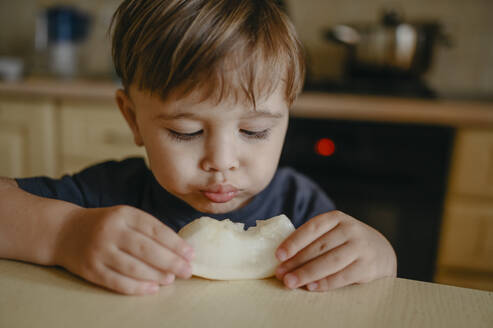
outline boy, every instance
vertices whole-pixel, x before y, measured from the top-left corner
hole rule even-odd
[[[291,25],[272,0],[125,0],[114,15],[113,60],[125,89],[117,91],[116,98],[119,107],[133,133],[136,145],[146,148],[150,171],[142,159],[129,159],[119,162],[107,162],[89,168],[77,174],[59,179],[35,178],[0,181],[0,257],[15,259],[46,265],[58,265],[96,284],[124,294],[145,294],[157,292],[159,285],[171,284],[176,277],[188,279],[191,275],[190,261],[193,257],[193,249],[175,233],[183,226],[202,215],[241,221],[250,226],[258,219],[266,219],[284,212],[298,229],[278,247],[276,255],[281,262],[275,274],[289,288],[305,287],[315,292],[396,275],[396,259],[392,247],[380,233],[351,217],[335,210],[331,202],[318,186],[292,169],[277,169],[288,121],[288,110],[302,86],[304,69],[300,44]]]

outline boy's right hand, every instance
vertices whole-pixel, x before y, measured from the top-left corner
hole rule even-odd
[[[128,206],[115,206],[111,207],[90,209],[76,209],[63,227],[56,245],[55,262],[70,271],[96,284],[124,294],[146,294],[158,292],[159,285],[171,284],[177,276],[181,278],[189,278],[191,274],[191,267],[189,262],[193,257],[193,249],[171,229],[149,214],[138,209]]]

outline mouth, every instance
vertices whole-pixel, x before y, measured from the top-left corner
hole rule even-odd
[[[234,187],[230,185],[215,185],[201,191],[204,196],[211,201],[217,203],[223,203],[227,202],[231,200],[237,196],[240,191]]]

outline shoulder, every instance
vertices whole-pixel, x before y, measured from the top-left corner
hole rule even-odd
[[[276,173],[271,184],[271,191],[281,197],[284,203],[283,207],[286,214],[291,216],[293,223],[298,226],[315,216],[322,213],[330,211],[335,209],[335,205],[320,186],[310,178],[304,174],[290,167],[281,167]]]
[[[86,168],[79,172],[72,175],[65,175],[58,179],[43,177],[36,177],[20,179],[16,179],[20,188],[31,193],[44,197],[63,200],[77,204],[86,207],[93,207],[108,206],[120,204],[134,204],[139,200],[135,197],[142,197],[140,191],[144,189],[149,180],[150,172],[142,158],[130,158],[120,161],[108,161],[96,164]]]
[[[303,193],[317,191],[322,189],[310,178],[304,174],[299,172],[293,168],[289,167],[280,167],[277,171],[273,179],[273,185],[276,186],[281,187],[281,189],[287,192],[292,192],[294,191]]]
[[[111,178],[121,180],[134,175],[146,174],[148,170],[147,166],[143,158],[133,157],[134,158],[129,158],[119,161],[112,160],[99,163],[91,166],[84,169],[78,173],[74,174],[74,177],[84,179],[100,178],[103,177],[104,179]]]
[[[97,164],[87,168],[76,174],[72,177],[84,194],[96,196],[98,200],[94,199],[91,203],[95,203],[99,206],[105,206],[119,204],[124,204],[133,205],[139,202],[138,195],[141,195],[149,180],[151,174],[143,158],[128,158],[120,161],[108,161]]]

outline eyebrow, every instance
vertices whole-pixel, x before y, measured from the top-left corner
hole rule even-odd
[[[285,115],[281,113],[274,113],[267,111],[263,109],[258,109],[260,110],[253,111],[243,117],[247,119],[254,118],[270,118],[277,119],[281,118]],[[171,114],[161,113],[154,118],[164,120],[187,119],[187,118],[192,119],[198,116],[194,113],[188,112],[180,113]]]
[[[273,113],[267,110],[260,108],[257,110],[249,112],[249,114],[245,115],[244,118],[255,118],[259,117],[272,118],[279,119],[277,118],[281,118],[285,115],[282,113]]]
[[[164,120],[185,119],[186,118],[192,118],[196,116],[195,114],[191,113],[185,113],[167,114],[161,113],[154,118]]]

